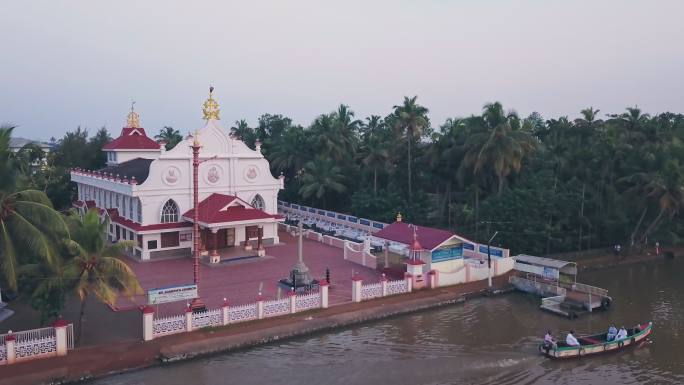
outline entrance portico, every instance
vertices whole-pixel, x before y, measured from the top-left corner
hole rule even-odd
[[[280,216],[269,214],[248,204],[237,197],[233,196],[214,193],[199,203],[198,208],[198,224],[200,228],[201,240],[201,250],[203,255],[208,254],[212,263],[219,263],[222,255],[220,251],[238,246],[248,250],[256,249],[256,255],[264,256],[264,237],[271,244],[278,243],[277,230],[277,223],[284,219]],[[183,214],[183,220],[193,221],[194,215],[194,208]]]

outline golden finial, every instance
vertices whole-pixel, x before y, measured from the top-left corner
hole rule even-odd
[[[134,111],[134,107],[135,101],[132,101],[131,106],[131,110],[129,114],[127,116],[127,123],[126,127],[131,128],[140,128],[139,114],[138,114]]]
[[[200,146],[199,137],[199,132],[200,131],[196,130],[193,136],[193,145],[194,147],[198,147]]]
[[[399,212],[396,217],[396,222],[402,222],[402,216],[400,212]]]
[[[209,98],[204,102],[203,107],[203,120],[219,120],[219,113],[220,111],[218,103],[213,99],[212,94],[214,89],[213,86],[209,88]]]

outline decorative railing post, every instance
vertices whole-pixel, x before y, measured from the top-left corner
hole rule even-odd
[[[149,341],[154,339],[154,315],[155,311],[152,306],[145,306],[143,309],[143,341]]]
[[[16,357],[15,348],[16,338],[12,333],[10,329],[5,339],[6,358],[7,364],[12,364],[16,362]]]
[[[185,311],[186,333],[187,332],[191,332],[192,330],[192,317],[193,315],[191,307],[188,305]]]
[[[297,299],[296,293],[294,290],[290,290],[288,293],[289,299],[290,313],[292,314],[296,313],[296,297]]]
[[[229,304],[226,298],[223,299],[222,312],[222,323],[224,326],[229,324],[230,320],[229,313]]]
[[[264,299],[260,292],[259,295],[257,297],[257,319],[263,319],[264,317]]]
[[[361,277],[357,274],[355,274],[352,278],[352,301],[355,302],[361,302],[362,298],[361,297],[361,293],[362,281]]]
[[[67,330],[68,322],[60,317],[52,325],[55,330],[55,334],[56,352],[57,356],[63,356],[67,355]]]
[[[407,291],[405,292],[409,293],[412,292],[412,288],[413,276],[409,273],[405,273],[405,277],[404,278],[406,282]]]
[[[383,272],[381,280],[382,290],[382,296],[384,297],[388,295],[388,281],[386,276]]]
[[[430,289],[434,289],[438,287],[438,280],[437,282],[438,272],[434,269],[429,271],[429,284]]]
[[[325,280],[321,280],[320,285],[321,307],[321,308],[326,309],[328,308],[328,301],[329,283]]]

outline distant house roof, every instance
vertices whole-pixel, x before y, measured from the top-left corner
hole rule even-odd
[[[56,147],[56,144],[49,143],[18,137],[11,137],[10,139],[9,148],[18,150],[28,144],[34,144],[44,149],[52,149]]]
[[[129,180],[134,176],[138,184],[142,184],[147,178],[149,174],[150,165],[154,159],[135,158],[131,160],[100,169],[99,171],[110,174],[117,175],[121,177],[126,176]]]
[[[449,239],[456,235],[446,230],[415,225],[406,223],[401,221],[397,221],[384,227],[383,229],[373,234],[376,237],[409,245],[414,244],[414,227],[417,240],[422,247],[428,250],[432,250]]]
[[[566,261],[548,258],[521,254],[514,257],[516,262],[520,262],[538,266],[546,267],[550,267],[558,269],[561,269],[567,266],[576,266],[575,262]]]
[[[198,208],[198,222],[205,224],[213,224],[253,220],[266,219],[281,219],[282,217],[278,215],[272,215],[251,206],[236,196],[214,193],[199,203]],[[194,208],[183,213],[183,219],[190,221],[194,220]]]
[[[124,127],[121,132],[121,135],[117,138],[103,146],[103,150],[159,150],[161,145],[147,136],[143,128],[131,127]]]

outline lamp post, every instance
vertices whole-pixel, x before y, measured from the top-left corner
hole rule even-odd
[[[491,268],[491,260],[490,245],[492,241],[496,236],[498,233],[498,231],[495,231],[495,232],[489,240],[488,239],[487,245],[487,249],[488,269],[488,286],[491,290],[492,285]]]

